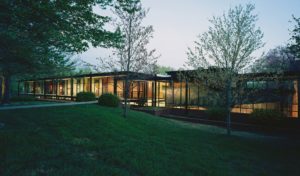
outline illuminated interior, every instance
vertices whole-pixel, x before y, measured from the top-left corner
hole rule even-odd
[[[130,80],[129,92],[128,99],[130,104],[136,105],[162,107],[188,109],[201,110],[205,110],[209,107],[216,106],[223,106],[222,102],[224,98],[222,93],[222,89],[217,89],[208,87],[206,81],[196,82],[189,80],[179,80],[175,75],[168,77],[159,77],[144,79],[139,79],[135,78]],[[33,95],[43,98],[65,99],[72,100],[76,100],[76,94],[80,92],[93,92],[98,97],[105,93],[109,93],[117,95],[122,101],[124,98],[125,82],[124,75],[117,75],[107,74],[99,75],[82,76],[48,79],[21,81],[21,85],[19,89],[20,94]],[[290,117],[298,117],[298,80],[292,77],[278,82],[268,80],[252,81],[246,79],[239,83],[240,87],[238,87],[234,90],[238,92],[239,88],[243,88],[243,93],[239,94],[239,99],[232,108],[232,112],[237,113],[250,113],[255,109],[276,109],[281,111]]]

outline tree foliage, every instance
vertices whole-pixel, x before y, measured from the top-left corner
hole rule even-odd
[[[46,69],[48,72],[54,69],[54,71],[73,65],[68,58],[70,54],[84,51],[88,49],[89,45],[109,47],[120,41],[120,36],[118,32],[111,32],[104,29],[104,24],[110,21],[108,17],[94,13],[93,7],[97,5],[102,8],[104,8],[112,3],[112,0],[96,0],[74,1],[75,0],[65,1],[56,0],[50,1],[39,1],[35,0],[21,1],[2,0],[0,3],[0,46],[0,69],[7,81],[5,83],[8,90],[10,77],[20,74]],[[6,101],[9,95],[8,91],[6,91]]]
[[[97,1],[93,0],[85,1],[1,1],[1,2],[1,10],[0,14],[1,24],[0,32],[1,38],[1,54],[0,62],[3,70],[12,72],[18,69],[13,69],[8,66],[12,64],[14,68],[18,64],[23,63],[21,67],[25,69],[27,65],[31,69],[40,65],[58,62],[63,59],[57,56],[64,56],[64,54],[84,51],[88,49],[90,43],[94,46],[111,46],[116,38],[116,34],[105,30],[104,25],[110,18],[93,13],[93,6],[99,3],[104,8],[110,1]]]
[[[143,26],[142,24],[143,20],[146,16],[148,10],[143,9],[140,1],[132,1],[130,5],[129,3],[125,6],[120,3],[113,11],[117,18],[115,24],[116,28],[120,30],[123,36],[123,41],[120,46],[116,48],[112,51],[112,55],[107,58],[98,58],[99,62],[99,70],[120,71],[127,71],[149,73],[153,73],[156,67],[157,58],[158,58],[155,54],[155,49],[149,51],[147,47],[150,41],[153,36],[153,26]]]
[[[155,69],[155,72],[159,74],[165,75],[168,73],[166,72],[172,71],[176,70],[175,69],[169,66],[167,66],[157,65]]]
[[[247,66],[255,60],[251,55],[254,51],[262,47],[263,45],[262,40],[263,34],[259,28],[256,28],[255,23],[258,20],[257,15],[253,15],[252,12],[255,8],[253,4],[248,4],[245,8],[240,5],[230,9],[227,14],[223,14],[223,16],[218,17],[214,16],[213,18],[209,20],[212,25],[209,30],[198,37],[198,41],[195,42],[195,46],[194,50],[189,48],[188,55],[188,65],[194,68],[207,68],[211,66],[215,66],[221,68],[226,68],[227,71],[234,72],[236,73],[242,71]]]
[[[251,4],[248,4],[244,7],[240,5],[233,8],[230,8],[229,11],[221,16],[215,16],[209,20],[211,24],[207,32],[205,32],[199,36],[193,49],[189,48],[187,53],[188,59],[187,65],[197,70],[194,76],[201,81],[205,81],[209,85],[224,91],[222,96],[225,97],[225,103],[227,110],[227,122],[228,132],[230,135],[230,123],[231,121],[230,112],[234,102],[233,89],[238,78],[238,73],[244,70],[248,66],[255,61],[255,58],[251,56],[254,51],[260,48],[264,45],[262,41],[263,35],[262,31],[258,28],[257,28],[255,24],[258,19],[257,15],[253,14],[255,6]]]
[[[266,55],[259,59],[253,64],[252,68],[252,72],[261,73],[271,73],[282,74],[286,71],[290,71],[294,69],[294,65],[296,61],[296,57],[292,54],[288,48],[284,46],[278,46],[273,49],[269,50]]]
[[[289,44],[289,48],[292,53],[298,58],[300,58],[300,18],[295,18],[297,17],[293,16],[293,19],[296,23],[293,30],[291,32],[291,43]]]

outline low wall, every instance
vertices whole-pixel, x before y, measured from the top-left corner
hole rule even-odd
[[[232,121],[231,125],[232,129],[236,130],[256,132],[263,132],[275,134],[280,135],[280,134],[285,135],[285,134],[299,136],[300,134],[300,120],[293,118],[288,118],[280,123],[279,126],[273,125],[270,121],[270,124],[260,124],[254,121],[251,118],[249,114],[232,113]],[[206,115],[205,111],[201,110],[190,110],[171,108],[165,108],[149,109],[134,107],[132,109],[152,114],[153,115],[179,120],[195,123],[198,123],[218,126],[222,127],[226,127],[227,124],[225,118],[224,120],[220,120],[208,119],[207,115]]]

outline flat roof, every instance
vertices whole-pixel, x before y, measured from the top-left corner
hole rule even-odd
[[[155,75],[142,73],[136,72],[116,71],[118,72],[106,72],[98,73],[82,74],[63,76],[57,76],[43,77],[37,78],[23,79],[18,81],[29,81],[54,80],[58,80],[72,78],[92,77],[103,76],[116,76],[123,77],[127,75],[125,74],[130,74],[128,75],[133,76],[133,79],[153,80],[167,80],[172,76],[168,75],[158,75],[160,74]]]

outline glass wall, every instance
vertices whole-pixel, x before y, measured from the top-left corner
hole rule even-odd
[[[57,95],[64,96],[71,96],[71,79],[64,79],[62,80],[58,80],[58,90]]]
[[[66,87],[67,82],[64,80],[59,80],[58,83],[58,90],[57,95],[63,96],[66,95],[66,89],[67,85]]]
[[[78,94],[76,93],[83,92],[83,88],[84,84],[83,83],[83,79],[81,78],[76,78],[74,79],[73,80],[73,96],[75,96]]]
[[[243,113],[251,113],[255,109],[276,109],[284,112],[287,116],[292,117],[298,117],[298,84],[297,80],[284,80],[280,81],[247,81],[245,85],[246,87],[246,92],[241,98],[243,101],[233,107],[232,112]]]
[[[27,94],[33,94],[34,92],[33,85],[33,81],[26,81],[24,84],[24,92]]]
[[[156,81],[156,88],[154,88],[155,95],[156,96],[152,98],[155,98],[155,106],[160,107],[166,107],[167,97],[167,93],[169,85],[169,82],[165,81]]]
[[[186,83],[184,82],[179,81],[175,81],[170,84],[170,85],[167,89],[167,106],[170,106],[176,108],[183,108],[185,104],[185,99],[186,93],[185,95]]]
[[[175,82],[171,83],[167,90],[167,106],[177,108],[185,108],[187,104],[188,105],[187,109],[206,109],[203,107],[208,106],[207,93],[208,89],[201,83],[188,82],[184,81],[173,81]]]
[[[56,88],[54,80],[46,80],[45,83],[45,94],[55,94],[56,90]]]
[[[144,81],[140,81],[138,85],[139,86],[139,90],[138,97],[140,99],[145,99],[146,97],[146,82]]]
[[[116,91],[118,98],[119,96],[122,100],[124,97],[124,87],[125,89],[124,85],[125,87],[124,82],[123,80],[117,80],[117,87],[116,85],[117,91],[116,89],[117,93]]]
[[[154,81],[148,81],[144,84],[146,84],[145,87],[145,94],[147,98],[147,101],[145,105],[148,106],[152,106],[153,102],[153,96],[154,88],[153,90]]]
[[[36,95],[40,95],[44,93],[44,81],[36,81],[35,83],[34,81],[35,87],[35,93]]]
[[[109,93],[113,94],[114,92],[114,82],[113,77],[103,77],[102,80],[102,91],[103,95],[105,93]]]
[[[246,87],[243,91],[244,92],[236,102],[236,105],[232,108],[232,112],[241,113],[251,113],[255,109],[278,109],[285,113],[288,117],[298,117],[298,84],[297,80],[288,80],[276,82],[270,81],[249,81],[242,85]],[[168,107],[179,108],[186,108],[186,104],[188,109],[195,109],[204,110],[211,106],[223,106],[222,103],[224,100],[222,90],[215,90],[212,88],[207,87],[205,83],[199,83],[180,81],[173,81],[167,88],[167,98],[166,102]],[[161,87],[158,83],[157,87],[157,91],[161,93]],[[156,101],[160,100],[159,94]]]
[[[90,92],[91,88],[91,82],[89,81],[91,81],[89,77],[84,77],[86,78],[82,78],[83,82],[83,91],[86,92]]]
[[[95,92],[96,97],[99,97],[102,93],[102,79],[99,77],[94,77],[92,82],[92,88],[93,86],[92,90],[94,94]]]
[[[160,80],[156,81],[152,80],[148,81],[142,80],[133,80],[130,85],[129,100],[133,104],[138,104],[142,102],[140,100],[145,101],[144,106],[150,106],[195,109],[204,110],[211,106],[223,106],[220,102],[224,101],[224,94],[222,89],[216,90],[207,86],[206,82],[190,82],[174,80],[170,81]],[[298,117],[298,83],[297,79],[288,79],[286,80],[277,80],[279,81],[263,80],[258,81],[252,80],[242,81],[237,83],[238,86],[234,88],[234,92],[238,94],[238,98],[231,112],[242,113],[250,113],[255,109],[277,109],[283,112],[288,116],[293,117]],[[125,88],[123,77],[103,76],[96,76],[94,77],[88,77],[68,78],[56,80],[49,79],[45,80],[20,82],[23,88],[19,88],[23,93],[28,94],[42,95],[44,94],[48,97],[53,97],[57,94],[63,98],[70,98],[72,87],[73,89],[73,96],[76,97],[76,94],[83,91],[88,92],[92,91],[98,97],[104,93],[108,93],[115,94],[122,99],[124,98],[124,92]],[[73,81],[73,87],[71,84]]]

